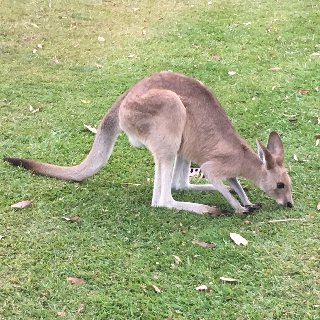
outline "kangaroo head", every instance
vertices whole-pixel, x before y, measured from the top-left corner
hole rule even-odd
[[[261,160],[264,164],[264,170],[263,177],[261,181],[259,186],[262,190],[268,194],[276,200],[278,204],[283,205],[288,207],[292,207],[293,203],[291,191],[291,180],[283,164],[284,156],[284,151],[282,142],[279,136],[276,132],[271,132],[269,136],[267,147],[266,147],[257,139],[258,153]]]

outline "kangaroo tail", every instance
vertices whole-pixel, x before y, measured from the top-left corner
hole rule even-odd
[[[114,144],[121,130],[119,126],[119,120],[118,116],[119,112],[119,108],[122,102],[128,93],[129,89],[121,96],[117,100],[107,114],[105,115],[98,128],[96,136],[91,150],[83,162],[78,165],[69,167],[64,166],[60,166],[23,159],[15,158],[4,158],[3,160],[17,166],[21,166],[29,170],[32,170],[38,173],[65,180],[81,181],[97,173],[102,166],[107,162],[112,152]]]

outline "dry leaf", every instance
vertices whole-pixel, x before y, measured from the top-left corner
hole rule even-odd
[[[279,36],[279,38],[278,36],[276,40],[278,40],[278,42],[281,38],[281,36]]]
[[[268,70],[274,71],[278,71],[282,69],[279,67],[275,67],[268,69]]]
[[[129,58],[134,58],[140,60],[140,59],[136,54],[132,54],[127,57]]]
[[[320,201],[317,206],[317,210],[320,210]]]
[[[317,139],[320,139],[320,133],[319,135],[315,135],[316,140]]]
[[[12,208],[26,208],[30,206],[31,206],[32,202],[32,200],[26,200],[22,201],[18,203],[11,205]]]
[[[101,36],[98,36],[98,40],[103,42],[104,41],[106,40]]]
[[[212,57],[217,60],[219,60],[219,56],[212,54]]]
[[[193,244],[197,244],[201,246],[202,247],[206,247],[213,248],[217,246],[214,244],[210,244],[200,241],[199,241],[195,239],[191,241]]]
[[[238,234],[234,233],[230,233],[230,238],[238,245],[243,244],[245,247],[248,243],[248,241],[244,238]]]
[[[273,27],[271,27],[272,26],[266,28],[266,29],[269,33],[272,28]]]
[[[309,92],[311,90],[307,90],[304,89],[300,90],[294,93],[297,94],[304,94]]]
[[[237,279],[230,278],[220,277],[221,282],[222,281],[229,282],[239,282],[239,280]]]
[[[239,317],[235,320],[240,320],[242,318],[240,317]]]
[[[84,310],[84,304],[81,304],[77,312],[80,313]]]
[[[65,305],[60,312],[57,312],[57,315],[60,316],[65,316],[65,307],[66,309]]]
[[[245,220],[245,222],[244,220],[245,224],[249,225],[250,223],[251,225],[251,221]]]
[[[269,56],[274,57],[275,57],[275,54],[271,54],[273,53],[269,54]]]
[[[197,45],[193,44],[191,45],[195,48],[200,48],[201,46],[202,45]]]
[[[76,217],[70,218],[66,217],[62,217],[63,220],[68,221],[76,222],[80,219],[77,215]]]
[[[194,288],[199,291],[203,291],[207,290],[207,286],[205,285],[199,285],[201,286]]]
[[[97,129],[88,125],[84,124],[85,127],[90,131],[96,134],[97,133]]]
[[[182,261],[178,256],[174,255],[172,255],[176,260],[176,262],[181,263],[182,263]]]
[[[221,317],[224,317],[226,315],[226,311],[223,311],[221,315]]]
[[[72,283],[76,284],[80,283],[84,283],[86,282],[82,279],[78,278],[69,277],[66,279]]]
[[[44,106],[38,107],[40,108],[34,109],[30,104],[29,109],[32,113],[34,113],[39,112],[43,107]]]
[[[161,293],[161,291],[157,286],[153,285],[153,287],[155,291],[155,292],[160,293]]]

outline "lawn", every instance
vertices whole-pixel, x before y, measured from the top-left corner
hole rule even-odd
[[[285,151],[285,164],[292,179],[294,209],[282,208],[249,181],[241,179],[242,184],[248,186],[248,196],[253,203],[263,203],[262,209],[247,217],[217,217],[167,209],[150,207],[154,169],[153,158],[146,148],[132,148],[125,134],[119,136],[108,164],[94,176],[80,183],[67,182],[43,176],[0,162],[0,319],[89,319],[138,319],[207,320],[320,319],[320,236],[318,203],[320,199],[319,150],[315,136],[320,134],[320,4],[314,0],[207,1],[95,0],[24,0],[16,1],[2,0],[0,12],[0,157],[20,157],[62,165],[74,165],[80,163],[90,150],[95,135],[83,126],[96,126],[119,95],[142,78],[163,70],[170,70],[192,76],[214,91],[237,130],[256,151],[256,137],[266,144],[270,131],[277,131],[283,140]],[[225,199],[218,193],[179,191],[173,193],[176,200],[197,202],[232,210]],[[229,232],[238,233],[249,241],[248,246],[237,246],[229,237]],[[33,200],[32,207],[14,210],[11,205],[23,200]],[[204,248],[192,243],[193,239],[216,244],[215,248]],[[237,283],[221,282],[220,277],[237,278]],[[72,284],[68,277],[83,279],[85,283]],[[296,221],[268,222],[277,219],[301,219]],[[199,285],[207,285],[207,291],[196,291]],[[73,222],[62,218],[80,218]],[[162,290],[158,294],[153,286]]]

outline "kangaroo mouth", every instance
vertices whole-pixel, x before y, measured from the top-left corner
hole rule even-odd
[[[277,202],[278,204],[282,206],[289,207],[287,208],[292,208],[293,207],[293,203],[289,201],[288,202],[278,201]]]

